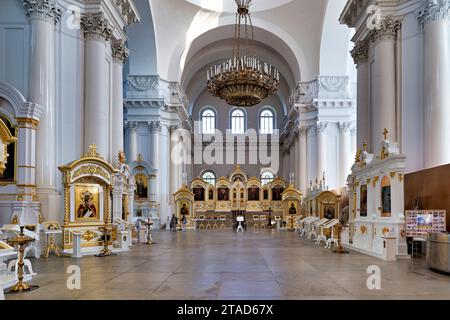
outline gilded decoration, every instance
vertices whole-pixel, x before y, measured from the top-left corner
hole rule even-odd
[[[89,247],[101,245],[98,238],[101,234],[98,230],[99,227],[111,222],[111,205],[110,196],[114,183],[115,175],[119,172],[112,165],[105,161],[97,151],[96,144],[91,144],[88,150],[81,158],[59,168],[63,175],[64,191],[64,238],[63,249],[66,250],[72,247],[73,232],[82,232],[82,247]]]
[[[362,234],[366,234],[367,230],[367,227],[363,225],[361,226],[360,227],[360,231]]]
[[[0,119],[0,177],[4,173],[6,169],[6,165],[8,161],[9,154],[8,153],[8,145],[13,142],[17,141],[17,138],[12,135],[9,129],[2,119]]]

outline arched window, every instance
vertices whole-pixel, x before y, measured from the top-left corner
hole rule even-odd
[[[273,181],[274,179],[274,175],[273,173],[269,171],[266,171],[261,174],[261,184],[264,185],[265,185]]]
[[[274,126],[274,114],[270,109],[266,109],[261,112],[260,117],[260,133],[263,134],[273,134]]]
[[[202,133],[203,134],[214,134],[215,132],[215,128],[216,116],[215,112],[211,109],[206,109],[201,113]]]
[[[244,134],[245,132],[245,115],[243,111],[238,109],[235,110],[231,112],[231,133],[234,134]]]
[[[205,171],[202,175],[202,179],[206,182],[211,185],[215,185],[216,179],[216,175],[211,171]]]

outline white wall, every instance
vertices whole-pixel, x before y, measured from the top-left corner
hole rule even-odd
[[[157,59],[156,52],[156,48],[153,21],[148,0],[138,0],[134,2],[138,10],[141,17],[141,21],[126,28],[126,32],[128,37],[127,45],[131,52],[130,56],[124,71],[126,74],[137,75],[152,75],[157,74],[157,68],[156,63]]]
[[[28,95],[28,68],[29,54],[30,32],[29,23],[22,5],[21,1],[13,0],[2,0],[0,6],[0,80],[7,82],[12,85],[22,93],[26,98]]]
[[[423,139],[424,135],[423,92],[424,85],[423,80],[423,47],[424,43],[423,38],[423,34],[417,22],[417,15],[413,13],[406,15],[402,23],[402,76],[402,91],[401,96],[402,100],[401,117],[401,134],[400,141],[401,153],[408,155],[406,162],[406,172],[412,172],[422,169],[424,165],[424,150]]]

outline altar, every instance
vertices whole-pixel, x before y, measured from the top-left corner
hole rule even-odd
[[[237,228],[236,219],[238,215],[244,217],[243,225],[248,229],[260,229],[273,228],[285,221],[287,225],[294,219],[301,214],[301,193],[291,185],[288,186],[284,178],[278,177],[263,185],[258,177],[250,177],[237,165],[228,177],[220,177],[213,186],[199,177],[192,180],[189,189],[186,185],[174,195],[176,200],[182,195],[186,196],[185,204],[189,207],[188,195],[192,194],[192,209],[187,217],[187,225],[199,229],[224,229]],[[179,219],[181,207],[177,204],[176,208]]]
[[[383,134],[384,138],[377,154],[369,153],[364,145],[362,150],[359,150],[352,168],[352,172],[347,178],[350,197],[350,213],[349,225],[352,232],[349,233],[349,242],[347,246],[356,250],[388,260],[409,258],[407,252],[404,205],[404,176],[406,156],[399,153],[398,144],[388,140],[388,133],[386,129]],[[392,247],[394,251],[390,254],[385,251],[392,246],[387,246],[387,241],[395,242]]]

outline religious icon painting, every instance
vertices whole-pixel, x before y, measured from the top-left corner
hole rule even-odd
[[[100,185],[96,184],[75,184],[75,220],[82,221],[99,220],[99,212],[100,208],[99,203],[100,189]]]
[[[367,216],[367,185],[362,185],[360,188],[360,216],[365,217]]]
[[[289,214],[293,215],[297,214],[297,207],[295,202],[289,202],[289,203],[288,207],[289,206],[288,210]]]
[[[139,200],[143,200],[148,198],[148,180],[147,176],[141,173],[140,173],[135,176],[136,187],[135,192],[135,199]]]
[[[390,217],[391,215],[391,190],[390,179],[387,177],[383,177],[382,181],[381,182],[381,204],[382,212],[381,216],[384,217]]]

